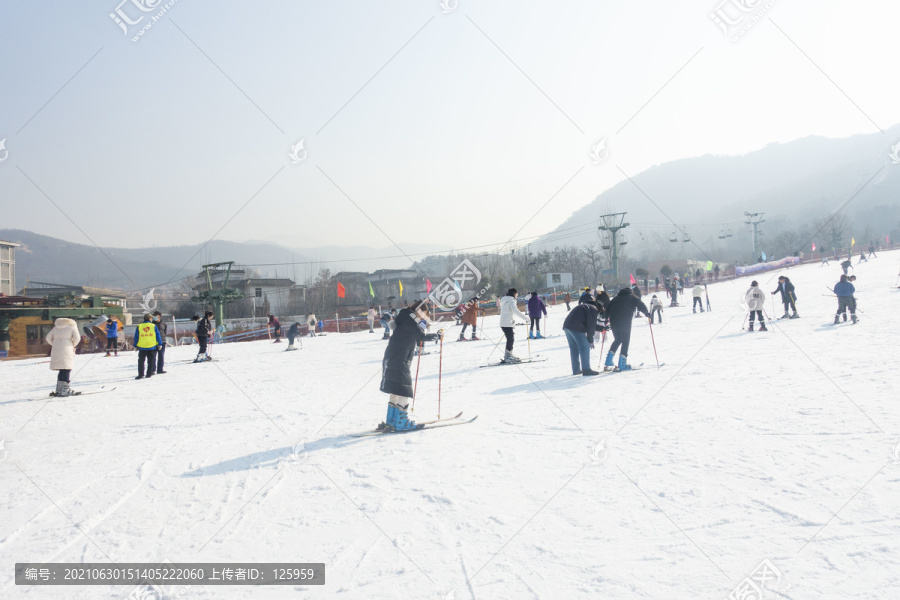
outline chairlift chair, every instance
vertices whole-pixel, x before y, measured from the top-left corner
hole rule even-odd
[[[723,229],[723,230],[719,232],[718,237],[720,239],[726,239],[727,235],[726,230]]]
[[[618,242],[620,246],[626,245],[628,243],[627,238],[624,234],[620,234],[619,236],[619,240]]]
[[[670,235],[669,237],[669,241],[673,243],[677,243],[678,241],[677,234],[678,233],[673,231]]]

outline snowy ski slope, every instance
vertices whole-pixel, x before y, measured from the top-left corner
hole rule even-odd
[[[324,562],[325,587],[191,587],[180,598],[269,598],[426,599],[725,598],[766,559],[781,576],[768,582],[766,598],[897,598],[900,588],[900,378],[896,365],[898,251],[855,267],[861,323],[832,326],[837,299],[827,296],[841,268],[810,265],[786,270],[797,288],[800,319],[771,322],[769,333],[743,333],[740,302],[751,278],[708,286],[713,312],[693,315],[689,306],[664,310],[664,324],[652,327],[662,369],[657,371],[647,321],[635,320],[630,361],[644,370],[590,378],[570,376],[569,353],[561,328],[566,306],[551,308],[547,339],[526,344],[523,327],[517,330],[516,354],[549,357],[546,362],[481,369],[477,366],[500,358],[498,317],[487,317],[481,342],[457,343],[459,328],[449,327],[440,357],[435,346],[421,359],[415,415],[423,420],[437,416],[438,366],[442,359],[441,415],[480,415],[475,424],[356,440],[345,435],[372,427],[385,417],[387,397],[378,391],[384,342],[368,332],[304,339],[300,352],[283,353],[285,346],[260,341],[212,348],[219,363],[189,364],[194,348],[170,348],[168,374],[136,382],[135,354],[77,356],[74,390],[117,385],[115,392],[48,401],[55,377],[43,360],[0,362],[0,569],[0,598],[122,599],[132,591],[129,587],[26,587],[13,585],[14,562],[213,562],[217,561]],[[767,293],[774,289],[777,272],[756,276]]]

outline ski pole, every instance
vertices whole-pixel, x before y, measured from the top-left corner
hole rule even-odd
[[[442,352],[443,336],[442,334],[440,339],[439,360],[439,377],[438,400],[438,419],[440,419],[441,401],[441,387],[442,365]]]
[[[651,336],[651,340],[653,345],[655,358],[657,363],[658,369],[660,368],[658,357],[655,345],[655,341],[652,329],[652,319],[649,324]]]
[[[600,364],[598,365],[598,369],[603,366],[603,351],[605,344],[606,333],[606,329],[605,327],[606,323],[604,323],[604,329],[602,333],[601,340]]]
[[[528,356],[529,360],[531,360],[530,341],[530,335],[526,338],[528,351]]]
[[[415,397],[416,397],[417,382],[423,347],[423,343],[419,343],[419,350],[417,362],[417,366],[415,379],[414,386],[414,392],[412,400],[411,412],[414,412]]]
[[[745,318],[742,323],[741,330],[742,331],[744,331],[744,327],[746,323],[749,313],[746,316],[745,314]]]

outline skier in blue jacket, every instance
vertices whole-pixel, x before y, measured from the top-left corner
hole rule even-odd
[[[109,317],[106,324],[107,343],[106,350],[106,356],[109,358],[111,350],[115,352],[115,356],[117,356],[118,334],[118,322],[111,317]]]
[[[856,303],[853,295],[855,292],[855,287],[848,279],[848,275],[841,275],[840,281],[834,286],[833,290],[838,299],[839,304],[835,318],[834,324],[839,324],[841,315],[843,315],[843,321],[846,322],[847,318],[846,312],[849,307],[852,321],[854,324],[858,321],[856,314]]]

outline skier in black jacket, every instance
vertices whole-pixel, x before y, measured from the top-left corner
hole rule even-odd
[[[390,337],[383,359],[383,375],[379,391],[390,394],[386,421],[378,428],[400,431],[416,429],[416,424],[408,418],[407,410],[414,393],[410,367],[416,347],[427,338],[424,331],[427,326],[427,308],[423,299],[399,311],[391,325],[394,330]]]
[[[212,334],[213,330],[210,319],[213,315],[212,311],[207,311],[202,319],[198,317],[197,327],[195,332],[199,343],[199,350],[194,362],[201,362],[209,359],[207,352],[207,343],[208,337]]]
[[[597,326],[599,307],[595,302],[585,302],[577,306],[569,312],[563,324],[563,328],[567,338],[570,351],[573,375],[580,374],[584,376],[596,375],[600,373],[590,369],[590,350],[594,345],[594,333]]]
[[[582,304],[586,302],[593,302],[594,298],[589,287],[585,287],[583,292],[579,299],[578,304]]]
[[[623,288],[610,303],[607,311],[610,325],[614,337],[614,341],[606,358],[604,366],[606,370],[616,368],[621,371],[630,370],[631,366],[627,365],[627,359],[634,311],[638,310],[650,320],[650,315],[646,305],[640,300],[634,296],[629,288]],[[621,348],[618,366],[614,365],[615,352]]]
[[[780,318],[799,318],[795,302],[796,298],[795,289],[793,285],[787,277],[783,276],[779,276],[778,281],[778,286],[775,291],[771,292],[772,296],[780,291],[784,308],[784,315]],[[789,317],[788,310],[791,309],[792,313]]]

